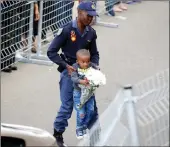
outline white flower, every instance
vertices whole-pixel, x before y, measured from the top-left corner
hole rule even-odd
[[[89,83],[95,86],[105,85],[106,83],[106,78],[104,74],[100,71],[93,68],[91,68],[86,72],[85,77],[91,82]]]

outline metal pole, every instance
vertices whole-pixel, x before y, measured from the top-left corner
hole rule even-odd
[[[0,4],[0,22],[2,22],[1,18],[2,12],[1,14],[2,9]],[[0,37],[0,50],[0,54],[2,54],[1,43],[1,38],[3,37]],[[0,60],[2,64],[2,58],[0,56]],[[0,36],[1,36],[1,30],[0,32]],[[0,66],[2,69],[1,65]],[[1,26],[1,25],[0,24],[0,26]]]
[[[43,1],[40,1],[40,9],[39,7],[40,18],[38,24],[38,36],[37,43],[38,41],[37,48],[37,55],[39,56],[41,53],[41,42],[42,30],[42,26],[43,12]]]
[[[106,22],[99,21],[99,19],[95,19],[98,21],[96,21],[96,25],[101,26],[113,28],[118,28],[119,26],[119,24]]]
[[[132,146],[139,146],[139,140],[138,131],[136,117],[135,109],[135,105],[134,98],[132,96],[132,86],[128,85],[129,86],[125,86],[124,89],[125,101],[127,112],[128,123],[130,131],[131,136],[131,140]]]
[[[33,10],[34,6],[34,4],[32,1],[30,4],[30,16],[29,29],[29,36],[28,43],[28,47],[32,48],[32,41],[33,31],[32,27],[33,29],[33,12],[34,8]],[[32,58],[31,57],[31,48],[28,53],[28,59]]]

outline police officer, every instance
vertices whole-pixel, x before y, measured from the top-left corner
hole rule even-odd
[[[73,84],[71,80],[70,73],[75,70],[72,66],[76,61],[76,52],[80,49],[86,49],[90,51],[91,55],[91,62],[95,63],[98,67],[99,63],[99,53],[97,48],[96,43],[97,36],[95,30],[90,26],[88,25],[92,22],[93,16],[97,16],[95,6],[92,2],[88,1],[86,2],[81,2],[78,6],[78,17],[74,20],[69,23],[61,29],[58,31],[57,35],[52,42],[48,49],[47,54],[50,60],[59,65],[58,70],[60,73],[61,71],[59,86],[60,84],[60,90],[61,106],[57,116],[54,122],[54,136],[56,139],[58,146],[65,146],[64,144],[63,137],[62,135],[68,125],[68,120],[71,116],[73,108]],[[88,128],[90,129],[91,127],[98,118],[98,114],[96,105],[96,101],[95,104],[95,111],[93,115],[94,115],[92,121],[89,123]],[[63,54],[58,55],[58,53],[61,47],[62,53]]]

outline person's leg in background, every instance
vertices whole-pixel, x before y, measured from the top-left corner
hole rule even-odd
[[[32,50],[31,48],[32,53],[36,53],[37,51],[37,41],[38,37],[37,39],[38,33],[38,28],[40,16],[39,15],[39,10],[40,2],[39,1],[36,3],[34,3],[33,18],[33,43]]]
[[[66,69],[61,73],[60,78],[60,83],[59,81],[60,87],[60,92],[61,106],[59,111],[54,122],[54,134],[53,134],[56,139],[58,146],[62,146],[63,144],[63,139],[62,135],[68,125],[68,119],[71,117],[73,109],[73,84],[71,78],[68,74],[68,71]]]
[[[123,3],[123,1],[118,0],[116,1],[115,2],[113,8],[114,11],[117,12],[121,12],[127,10],[127,6]]]
[[[37,42],[38,28],[38,21],[32,20],[34,21],[33,24],[33,45],[32,50],[31,48],[32,53],[36,53],[37,51]]]
[[[49,43],[49,41],[47,39],[47,33],[49,25],[50,18],[49,17],[49,13],[52,13],[48,10],[50,10],[51,1],[43,1],[43,9],[42,24],[42,33],[41,37],[43,45],[44,44]]]
[[[115,0],[105,0],[106,13],[107,11],[108,15],[113,16],[115,16],[115,13],[113,9],[114,1]]]

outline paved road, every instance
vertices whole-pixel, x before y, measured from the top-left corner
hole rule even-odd
[[[121,14],[123,16],[127,17],[127,21],[105,16],[101,16],[102,20],[106,21],[119,23],[119,28],[118,29],[95,26],[98,35],[98,39],[97,41],[101,57],[100,64],[102,71],[107,75],[107,85],[99,89],[97,93],[97,100],[100,114],[102,113],[108,105],[114,98],[119,88],[119,84],[124,85],[129,83],[133,84],[143,79],[169,67],[169,13],[169,6],[168,2],[157,2],[150,1],[130,6],[128,11]],[[52,133],[52,124],[60,104],[58,83],[59,81],[59,75],[56,69],[57,65],[51,66],[44,66],[28,64],[23,64],[19,63],[18,66],[19,70],[10,74],[1,73],[1,121],[7,123],[13,123],[25,125],[29,125],[42,128]],[[68,145],[76,145],[77,141],[75,137],[75,111],[69,122],[69,127],[65,134],[65,140]]]

